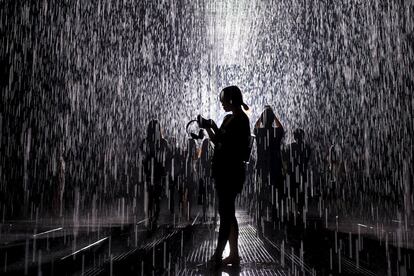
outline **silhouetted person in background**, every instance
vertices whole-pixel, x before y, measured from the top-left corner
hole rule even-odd
[[[227,265],[227,264],[238,265],[240,261],[238,249],[238,225],[235,213],[235,201],[237,194],[241,192],[245,178],[245,163],[248,159],[249,155],[250,128],[249,119],[242,109],[249,110],[248,106],[243,101],[241,91],[237,86],[230,86],[223,89],[220,94],[220,101],[225,112],[233,112],[225,117],[219,129],[213,120],[206,120],[199,116],[198,120],[201,128],[206,128],[211,140],[215,146],[212,164],[212,173],[215,183],[218,199],[220,222],[220,226],[217,246],[215,252],[210,261],[217,267],[222,264]],[[226,259],[222,260],[222,255],[228,239],[230,246],[230,254]]]
[[[338,196],[340,193],[343,180],[343,170],[344,172],[343,164],[342,149],[340,145],[336,143],[334,143],[329,147],[328,162],[329,176],[330,180],[328,185],[329,185],[330,190],[333,194],[333,196]]]
[[[186,168],[186,152],[188,151],[178,147],[174,154],[173,160],[174,162],[174,169],[170,172],[174,177],[173,185],[176,187],[178,194],[179,211],[178,214],[182,217],[186,217],[184,206],[184,202],[186,199],[186,189],[187,185]]]
[[[259,207],[259,230],[261,227],[261,219],[263,219],[264,211],[264,203],[266,202],[268,206],[271,206],[273,221],[276,219],[276,201],[278,201],[283,191],[282,161],[280,148],[282,139],[284,135],[284,128],[274,113],[271,107],[267,105],[257,121],[255,125],[254,133],[256,137],[257,157],[256,167],[259,181],[258,186],[258,191],[259,197],[258,201]]]
[[[405,219],[406,221],[410,219],[411,219],[414,207],[413,204],[412,200],[413,190],[413,171],[412,166],[410,170],[410,168],[408,156],[403,162],[403,168],[402,172],[403,176],[404,196],[403,195],[404,203],[404,207],[403,207]],[[412,157],[412,152],[411,154],[411,159]]]
[[[147,130],[147,136],[143,141],[141,145],[141,150],[143,153],[143,167],[146,179],[146,190],[148,198],[147,210],[147,214],[151,229],[156,227],[160,209],[160,198],[162,193],[163,181],[165,181],[167,173],[166,170],[166,163],[168,148],[168,143],[162,136],[160,123],[156,120],[151,120],[148,125]]]
[[[168,173],[168,192],[167,190],[168,198],[168,207],[171,214],[174,215],[175,213],[175,199],[180,176],[182,173],[184,165],[182,164],[184,159],[182,156],[181,151],[177,145],[177,141],[175,137],[170,137],[169,142],[169,156],[167,159],[166,166]]]
[[[55,176],[54,177],[55,181],[54,182],[55,185],[52,187],[53,191],[52,206],[52,214],[62,217],[63,215],[64,204],[63,200],[65,188],[65,175],[66,167],[64,157],[64,152],[63,145],[59,145],[57,152],[56,159],[56,171],[54,171]]]
[[[63,216],[64,206],[64,200],[65,184],[66,170],[66,166],[63,152],[60,153],[58,164],[58,180],[59,200],[58,198],[59,206],[59,216],[61,217]]]
[[[211,183],[211,168],[212,152],[210,144],[210,139],[206,138],[202,142],[200,151],[199,155],[198,164],[197,168],[198,168],[199,185],[198,196],[198,205],[202,205],[203,215],[203,219],[205,220],[207,219],[206,215],[208,206],[211,202],[212,194],[213,196],[213,191]]]
[[[185,175],[186,181],[184,182],[184,186],[182,202],[182,208],[183,216],[188,220],[192,220],[192,215],[191,211],[194,203],[196,194],[198,181],[197,180],[197,176],[196,167],[198,156],[198,151],[196,141],[191,138],[188,141],[186,154],[185,169]]]
[[[309,145],[305,143],[304,138],[305,133],[303,129],[296,129],[293,134],[294,138],[294,142],[288,145],[286,151],[285,156],[287,164],[287,177],[289,177],[290,185],[290,197],[295,199],[296,205],[296,211],[302,213],[304,206],[305,206],[307,181],[308,163],[310,155],[310,149]]]

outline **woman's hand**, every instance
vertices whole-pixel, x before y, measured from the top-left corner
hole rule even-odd
[[[206,119],[204,118],[200,115],[197,116],[197,121],[200,128],[204,128],[207,132],[211,141],[214,143],[215,143],[215,137],[219,130],[215,122],[211,119]]]
[[[218,128],[215,122],[211,119],[206,119],[204,118],[200,115],[198,115],[197,118],[197,122],[200,128],[203,128],[207,130],[207,129],[211,129],[215,132],[219,131],[218,130]]]

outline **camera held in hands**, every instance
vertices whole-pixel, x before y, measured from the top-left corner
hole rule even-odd
[[[198,115],[197,118],[197,122],[200,128],[211,128],[212,126],[211,120],[210,119],[206,119],[204,118],[200,115]]]
[[[192,119],[194,120],[189,121],[186,126],[186,131],[190,138],[193,139],[198,140],[202,140],[204,137],[204,130],[199,126],[198,121],[197,119]]]
[[[201,140],[203,139],[205,134],[203,129],[208,128],[212,128],[212,124],[213,124],[211,119],[207,119],[203,118],[200,114],[199,116],[198,114],[197,119],[194,119],[187,123],[186,127],[186,131],[191,139],[197,139]]]

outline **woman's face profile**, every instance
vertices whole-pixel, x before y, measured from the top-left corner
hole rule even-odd
[[[227,112],[231,111],[231,104],[229,99],[226,98],[228,97],[224,97],[224,93],[223,91],[220,95],[220,101],[225,112]]]

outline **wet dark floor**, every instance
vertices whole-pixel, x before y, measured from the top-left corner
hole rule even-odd
[[[193,247],[186,256],[185,261],[185,266],[179,272],[180,275],[204,275],[208,274],[239,275],[290,275],[287,268],[284,268],[279,259],[267,249],[263,240],[259,236],[255,227],[252,226],[250,217],[244,212],[239,211],[237,214],[239,225],[239,253],[241,257],[241,262],[239,267],[233,267],[231,266],[223,267],[216,271],[208,267],[207,262],[212,255],[215,247],[218,233],[218,226],[210,225],[206,224],[200,227],[194,238],[194,243]],[[222,257],[228,256],[229,252],[228,243]]]
[[[46,221],[15,221],[1,225],[0,266],[0,274],[7,275],[191,275],[314,275],[322,276],[337,275],[399,275],[404,276],[413,275],[414,252],[405,243],[400,246],[394,241],[396,236],[404,234],[399,227],[384,227],[385,237],[380,239],[368,231],[374,231],[375,227],[352,221],[333,227],[322,218],[309,216],[305,225],[291,220],[275,223],[265,220],[262,225],[263,232],[258,230],[256,221],[246,210],[238,210],[236,214],[239,224],[239,248],[241,259],[240,267],[226,266],[214,271],[207,263],[214,251],[219,225],[214,224],[212,215],[203,221],[199,213],[190,220],[179,220],[166,214],[156,229],[149,230],[144,221],[131,219],[121,222],[114,218],[108,218],[99,223],[99,228],[89,223],[76,225],[66,224],[51,224]],[[228,255],[229,249],[227,244],[223,257]],[[407,227],[407,236],[412,234]]]

